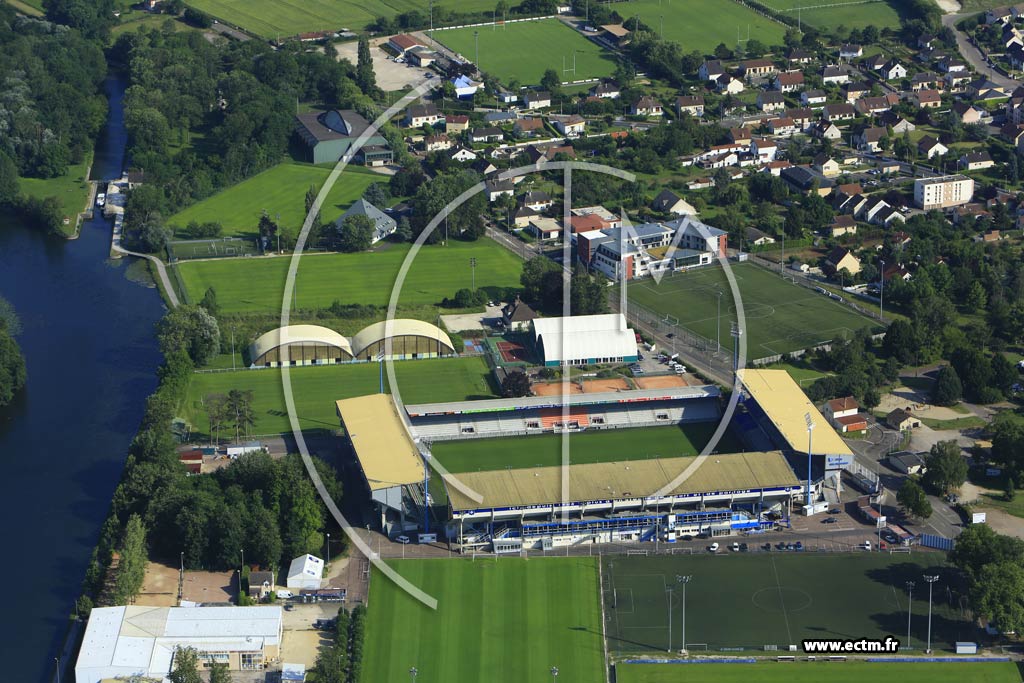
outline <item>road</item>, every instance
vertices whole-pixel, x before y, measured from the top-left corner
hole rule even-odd
[[[210,28],[211,30],[221,34],[229,38],[244,42],[250,40],[251,36],[237,29],[222,23],[216,20],[214,20]]]
[[[989,66],[978,48],[971,43],[967,35],[957,29],[955,25],[960,20],[972,15],[974,13],[961,13],[959,14],[947,14],[942,17],[942,24],[952,29],[955,35],[959,52],[968,63],[979,73],[1001,86],[1012,89],[1018,87],[1021,83],[1000,73]]]

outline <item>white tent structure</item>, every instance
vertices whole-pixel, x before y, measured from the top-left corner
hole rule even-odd
[[[320,558],[308,554],[293,559],[290,565],[286,584],[287,588],[300,590],[304,589],[315,590],[320,588],[324,569],[324,561]]]
[[[620,313],[548,318],[537,318],[532,321],[535,347],[543,357],[545,366],[583,365],[637,361],[638,353],[635,331],[628,327],[625,317]]]

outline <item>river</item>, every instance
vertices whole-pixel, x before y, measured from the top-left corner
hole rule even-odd
[[[80,238],[73,241],[51,238],[25,228],[0,227],[0,294],[12,302],[24,326],[18,339],[27,360],[28,385],[13,405],[0,412],[0,457],[4,471],[4,494],[0,499],[0,514],[5,526],[0,582],[5,588],[0,620],[0,659],[4,664],[3,680],[23,682],[50,680],[90,555],[123,467],[127,448],[141,420],[145,398],[156,388],[156,371],[160,358],[152,329],[164,310],[158,291],[130,282],[125,275],[130,260],[108,261],[112,224],[100,215],[82,226]],[[107,179],[121,174],[126,144],[122,109],[123,83],[111,77],[106,84],[111,109],[97,145],[91,177]]]

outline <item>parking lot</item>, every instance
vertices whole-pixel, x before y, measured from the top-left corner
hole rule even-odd
[[[428,75],[435,76],[430,70],[412,66],[406,63],[396,63],[380,46],[389,39],[385,38],[379,38],[370,40],[371,55],[377,84],[383,91],[394,91],[417,86],[428,80]],[[354,67],[357,63],[358,42],[354,41],[335,45],[339,59],[347,59]]]

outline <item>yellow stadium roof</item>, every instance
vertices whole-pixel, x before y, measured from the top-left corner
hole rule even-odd
[[[390,394],[376,394],[336,401],[337,412],[352,444],[358,461],[371,490],[377,490],[422,482],[424,474],[420,455],[406,427]]]
[[[572,465],[567,468],[569,501],[584,501],[632,499],[649,496],[670,483],[694,461],[697,456]],[[562,468],[558,466],[460,473],[452,476],[483,497],[479,503],[465,495],[453,486],[447,487],[450,503],[455,511],[552,504],[562,500]],[[801,484],[780,451],[708,455],[698,469],[666,495],[691,494],[782,487],[797,487]]]
[[[819,454],[842,455],[852,455],[851,451],[786,370],[770,370],[744,369],[739,371],[739,376],[747,392],[753,397],[793,450],[806,452],[808,443],[806,415],[810,414],[813,425],[812,451]]]

